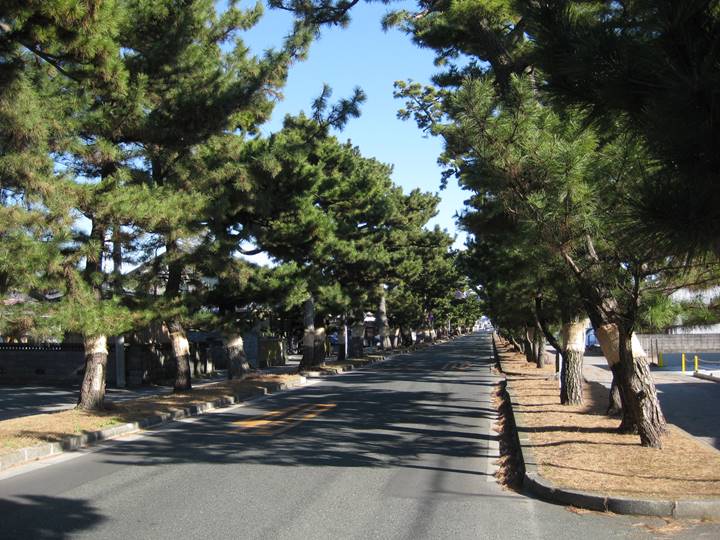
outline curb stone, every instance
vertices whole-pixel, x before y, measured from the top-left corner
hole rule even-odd
[[[192,405],[171,412],[154,414],[137,421],[114,426],[104,429],[81,434],[63,437],[60,442],[47,443],[21,448],[14,452],[0,456],[0,472],[24,464],[96,444],[103,441],[181,419],[196,416],[215,409],[228,407],[255,397],[278,392],[306,385],[306,377],[302,377],[297,384],[293,383],[261,381],[257,382],[257,390],[251,393],[245,392],[207,402]]]
[[[621,514],[666,517],[680,519],[720,520],[720,498],[662,500],[664,499],[636,499],[558,487],[551,481],[540,475],[535,455],[531,447],[531,442],[524,429],[523,414],[513,410],[513,398],[511,384],[506,384],[506,390],[510,404],[510,411],[515,428],[515,433],[520,451],[520,456],[523,467],[523,488],[542,499],[552,502],[591,510]],[[682,432],[688,433],[670,423],[669,426]],[[496,352],[496,360],[500,362],[499,356]],[[713,448],[703,441],[699,441]]]
[[[693,374],[694,377],[697,378],[710,381],[716,382],[720,382],[720,377],[703,373],[701,373],[697,371],[696,370]]]
[[[325,366],[325,372],[317,370],[311,370],[303,371],[302,374],[313,378],[321,378],[330,377],[358,369],[366,369],[400,356],[415,352],[415,349],[397,349],[392,351],[392,354],[386,356],[380,353],[369,354],[362,358],[353,358],[346,361],[352,365],[346,366]]]

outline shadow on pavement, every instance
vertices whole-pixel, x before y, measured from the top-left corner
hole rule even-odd
[[[33,495],[9,500],[0,498],[0,516],[4,516],[0,528],[0,539],[63,539],[74,533],[93,527],[106,519],[102,516],[86,501],[55,497]]]
[[[148,465],[174,463],[205,462],[218,464],[251,463],[285,466],[387,467],[405,464],[443,470],[454,458],[487,456],[488,435],[477,432],[478,419],[491,419],[496,411],[480,390],[469,390],[465,385],[494,386],[494,380],[487,368],[492,364],[487,350],[478,350],[477,343],[460,346],[453,342],[453,352],[464,349],[466,353],[452,355],[471,364],[470,370],[449,375],[441,370],[450,359],[441,346],[414,354],[411,360],[394,360],[383,365],[381,369],[351,373],[331,379],[332,383],[282,395],[254,406],[257,411],[244,413],[242,409],[204,417],[190,428],[182,424],[172,425],[148,437],[114,446],[103,451],[112,463]],[[259,429],[241,429],[236,422],[253,418],[261,423],[263,414],[299,407],[305,404],[329,404],[333,407],[277,435],[258,435]],[[392,384],[412,382],[399,388]]]

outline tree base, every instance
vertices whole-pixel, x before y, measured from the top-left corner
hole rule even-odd
[[[176,393],[183,392],[187,392],[192,390],[190,371],[189,354],[187,355],[183,355],[176,358],[177,368],[176,379],[175,379],[173,391]]]

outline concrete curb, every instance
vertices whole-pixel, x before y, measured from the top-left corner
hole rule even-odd
[[[524,469],[523,487],[544,500],[591,510],[622,514],[697,519],[720,520],[720,498],[691,500],[687,499],[664,500],[660,499],[641,499],[608,495],[601,493],[576,490],[557,486],[551,481],[541,476],[535,456],[528,437],[523,414],[513,411],[512,389],[506,387],[510,403]]]
[[[602,493],[581,491],[557,486],[540,474],[537,461],[531,445],[523,413],[514,411],[512,389],[508,383],[506,390],[510,404],[510,409],[524,469],[523,480],[523,488],[542,499],[550,502],[598,511],[621,514],[666,517],[682,519],[720,520],[720,498],[690,500],[692,499],[663,500],[659,499],[639,499],[608,495]],[[682,431],[678,426],[668,425],[673,428]],[[496,352],[496,360],[500,362],[499,356]]]
[[[694,377],[705,380],[716,382],[720,382],[720,377],[715,376],[698,372],[697,371],[693,373]]]
[[[185,418],[196,416],[215,409],[224,408],[260,396],[287,390],[306,385],[306,377],[302,377],[298,384],[282,382],[256,381],[257,391],[251,393],[245,392],[207,402],[195,404],[172,412],[155,414],[138,421],[117,425],[101,430],[65,437],[59,442],[43,444],[22,448],[14,452],[0,456],[0,472],[24,464],[88,446],[110,439]]]
[[[357,369],[366,369],[399,356],[414,352],[419,349],[398,349],[392,350],[392,354],[386,356],[382,354],[370,354],[362,358],[353,358],[346,361],[352,365],[344,366],[324,366],[324,371],[316,370],[311,370],[303,371],[301,375],[314,378],[322,378],[331,377]]]

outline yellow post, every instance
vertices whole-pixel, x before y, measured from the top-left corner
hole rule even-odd
[[[663,357],[663,353],[659,351],[658,356],[658,367],[662,368],[663,367],[664,367]]]
[[[699,360],[698,355],[695,355],[694,358],[694,370],[695,372],[699,371]]]
[[[686,370],[686,354],[684,353],[682,353],[681,360],[681,367],[683,374]]]

